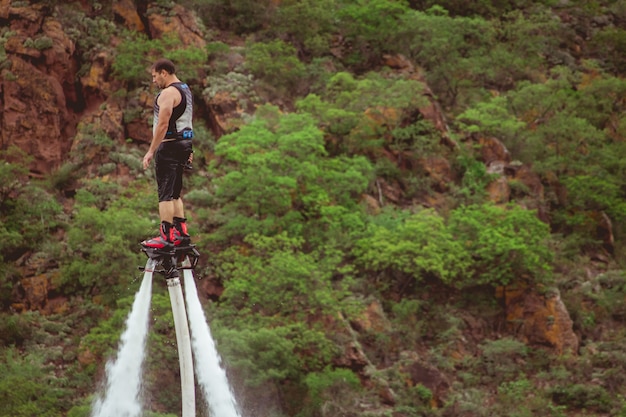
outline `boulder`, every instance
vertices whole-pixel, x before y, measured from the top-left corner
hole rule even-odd
[[[386,316],[382,306],[379,301],[373,299],[366,307],[359,316],[351,321],[351,326],[358,332],[386,332],[391,331],[391,325]]]
[[[0,0],[0,19],[8,19],[9,15],[9,11],[11,3],[12,0]]]
[[[489,196],[489,200],[497,204],[505,204],[509,202],[510,198],[511,192],[508,181],[505,177],[498,177],[487,186],[487,192]]]
[[[242,117],[245,112],[240,106],[238,100],[228,92],[224,91],[219,91],[208,101],[208,106],[210,110],[209,123],[213,132],[216,137],[220,137],[225,134],[231,133],[237,130],[243,123]]]
[[[481,137],[477,140],[480,150],[481,158],[485,164],[488,166],[495,162],[500,161],[508,164],[511,160],[509,152],[505,145],[499,140],[493,137]]]
[[[455,178],[450,162],[447,158],[441,156],[434,155],[420,159],[419,162],[422,168],[427,174],[431,181],[433,189],[438,192],[444,192],[448,190],[449,184],[453,182]]]
[[[175,5],[169,14],[157,13],[148,13],[148,28],[152,38],[161,38],[169,34],[173,34],[178,37],[182,44],[186,46],[194,46],[200,48],[204,48],[206,44],[200,25],[195,15],[189,10],[179,5]]]
[[[112,9],[115,15],[120,17],[124,22],[126,27],[131,30],[139,32],[144,32],[145,27],[139,15],[134,0],[118,0],[112,3]]]
[[[29,310],[42,310],[46,307],[48,294],[50,283],[48,275],[49,274],[43,273],[31,277],[25,278],[20,281],[24,296],[20,303]]]
[[[576,353],[578,349],[578,339],[573,329],[573,322],[557,290],[553,290],[545,294],[540,294],[528,288],[501,288],[501,294],[504,298],[506,310],[506,320],[511,331],[531,346],[541,346],[551,348],[556,354]]]
[[[67,111],[63,87],[56,77],[46,74],[30,63],[14,55],[11,59],[10,71],[14,79],[0,78],[0,87],[3,111],[0,117],[0,147],[5,148],[9,145],[15,145],[33,157],[33,161],[30,166],[31,173],[35,175],[42,175],[51,171],[61,164],[71,145],[68,139],[67,122],[73,118]]]
[[[430,404],[433,408],[440,407],[444,402],[450,387],[450,383],[445,375],[433,366],[422,361],[412,351],[413,355],[408,355],[413,359],[409,361],[401,361],[399,367],[400,373],[407,376],[404,379],[406,384],[412,387],[421,385],[428,389],[432,394],[432,399]],[[403,356],[407,356],[406,352]]]
[[[53,44],[51,48],[46,49],[42,51],[45,62],[46,72],[50,75],[57,79],[62,86],[67,102],[78,102],[78,95],[75,88],[75,80],[77,69],[77,63],[73,58],[76,48],[75,44],[65,33],[61,24],[58,20],[51,18],[47,18],[44,22],[42,28],[43,34],[52,40]]]

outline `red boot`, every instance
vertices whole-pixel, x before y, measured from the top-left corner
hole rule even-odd
[[[190,235],[189,235],[186,223],[186,218],[174,217],[173,232],[173,242],[175,246],[188,246],[190,243]]]
[[[172,224],[162,220],[160,228],[160,235],[155,237],[151,239],[145,240],[140,244],[145,247],[166,250],[170,250],[174,248],[174,228]]]

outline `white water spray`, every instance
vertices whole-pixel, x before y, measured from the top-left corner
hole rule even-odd
[[[147,266],[140,289],[136,295],[132,307],[126,322],[126,329],[121,337],[121,341],[116,360],[108,362],[106,366],[106,389],[104,397],[99,396],[93,404],[92,417],[139,417],[142,412],[142,405],[139,397],[142,378],[142,366],[145,354],[145,345],[149,323],[149,309],[151,300],[152,278],[152,272],[154,264]]]
[[[184,273],[185,294],[188,310],[188,315],[192,337],[192,345],[196,366],[196,374],[206,401],[210,408],[212,417],[241,417],[231,388],[224,370],[221,366],[221,359],[218,353],[199,299],[192,271],[185,268]]]

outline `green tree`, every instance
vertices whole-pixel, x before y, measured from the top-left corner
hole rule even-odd
[[[411,0],[410,2],[413,7],[422,10],[437,5],[450,11],[451,15],[469,16],[474,15],[478,15],[487,18],[496,18],[514,10],[535,11],[538,5],[550,6],[554,4],[554,0],[533,1],[525,0],[481,0],[469,2],[461,0]]]
[[[126,82],[129,89],[136,88],[143,85],[151,85],[150,66],[158,59],[164,57],[173,61],[176,66],[177,74],[184,81],[190,83],[198,78],[198,72],[207,61],[208,51],[201,48],[191,46],[183,48],[181,42],[176,35],[169,35],[159,39],[149,39],[145,34],[134,32],[127,32],[122,42],[117,46],[115,59],[112,65],[113,73],[118,79]]]
[[[62,208],[53,195],[35,182],[29,181],[27,167],[32,159],[16,147],[12,146],[0,153],[0,232],[4,237],[0,243],[0,263],[3,259],[10,260],[20,255],[29,248],[41,249],[52,231],[57,230],[61,225],[61,218]]]
[[[281,1],[268,28],[272,35],[278,37],[286,36],[302,54],[310,56],[321,56],[329,54],[331,40],[333,35],[337,30],[336,14],[338,7],[335,0],[287,0]]]
[[[394,137],[401,137],[403,132],[399,131],[408,115],[416,109],[427,104],[427,99],[424,94],[424,84],[420,82],[402,75],[370,73],[358,78],[347,72],[338,72],[330,78],[323,95],[311,94],[296,103],[297,111],[309,113],[318,120],[319,125],[325,132],[331,153],[378,155],[385,141],[394,142]],[[412,141],[411,146],[415,145],[416,141]]]
[[[269,23],[275,10],[274,3],[270,0],[184,0],[182,3],[187,5],[197,11],[200,16],[207,27],[216,27],[223,30],[232,31],[240,35],[253,33],[262,29]]]
[[[120,291],[133,277],[132,271],[134,267],[143,263],[138,244],[148,233],[151,229],[151,222],[147,218],[137,217],[136,211],[128,208],[121,208],[102,211],[94,207],[79,207],[75,215],[68,233],[68,250],[67,257],[61,266],[61,275],[59,284],[68,291],[95,291],[101,295],[103,303],[107,304],[115,301]]]
[[[397,40],[391,41],[401,46],[398,50],[425,68],[426,80],[444,106],[456,113],[467,106],[483,100],[487,89],[507,90],[513,87],[518,80],[535,79],[540,76],[542,67],[546,65],[544,57],[556,46],[559,27],[550,12],[536,11],[530,15],[516,11],[504,15],[499,19],[487,20],[480,17],[449,16],[446,10],[437,5],[424,12],[405,13],[399,26]]]
[[[23,356],[15,349],[8,349],[0,352],[0,373],[2,377],[0,381],[0,400],[2,404],[0,411],[0,417],[30,417],[34,416],[49,417],[59,417],[63,415],[59,402],[63,389],[59,387],[49,367],[45,366],[41,357],[34,354]]]
[[[245,66],[256,78],[263,81],[274,88],[282,96],[292,95],[299,90],[299,84],[300,80],[304,74],[305,68],[304,64],[298,59],[296,49],[291,45],[280,40],[266,42],[248,42],[246,49],[246,59]]]
[[[305,382],[309,392],[309,399],[299,416],[316,415],[321,409],[325,413],[335,415],[340,415],[347,405],[354,400],[355,395],[358,395],[362,390],[359,378],[355,373],[348,369],[337,369],[327,368],[322,371],[310,373],[305,377]]]
[[[454,238],[453,234],[446,227],[444,219],[432,210],[423,210],[408,217],[400,216],[396,219],[391,216],[384,215],[385,220],[383,224],[376,222],[371,224],[366,237],[358,240],[353,251],[356,262],[370,272],[381,274],[401,281],[406,278],[422,281],[427,277],[437,278],[446,283],[456,285],[455,278],[464,274],[471,264],[469,254],[464,246]]]
[[[552,254],[548,246],[550,235],[549,226],[538,219],[536,213],[513,204],[503,207],[490,204],[462,206],[451,212],[448,226],[450,234],[454,237],[454,241],[471,257],[472,261],[467,274],[459,275],[457,281],[451,284],[460,288],[481,285],[506,285],[519,281],[525,281],[533,283],[546,283],[551,281],[551,270]]]
[[[398,45],[392,41],[397,35],[402,17],[410,10],[406,1],[402,0],[393,1],[381,0],[359,0],[355,1],[340,1],[337,17],[340,21],[339,28],[340,33],[346,40],[349,46],[343,59],[344,63],[359,70],[367,68],[379,60],[383,53],[399,52]]]
[[[623,197],[626,148],[623,143],[624,128],[623,115],[626,85],[623,81],[604,73],[588,61],[586,72],[576,72],[564,67],[554,68],[550,79],[543,83],[520,82],[515,90],[472,107],[459,116],[458,120],[468,132],[475,132],[500,138],[507,147],[513,158],[528,164],[545,179],[547,197],[554,196],[551,200],[553,214],[552,221],[554,229],[583,243],[587,248],[597,246],[595,229],[599,219],[598,213],[603,210],[620,229],[623,208],[620,202]]]
[[[272,383],[284,396],[291,386],[303,386],[306,373],[318,372],[330,365],[340,352],[333,339],[323,328],[318,317],[328,317],[324,322],[334,323],[341,311],[350,311],[351,305],[348,288],[350,281],[346,276],[347,268],[341,264],[343,258],[340,253],[331,251],[305,252],[302,239],[288,237],[285,233],[271,237],[249,235],[241,245],[233,246],[218,255],[216,272],[224,284],[224,291],[220,299],[220,305],[211,321],[222,353],[233,370],[236,380],[254,388]]]
[[[613,147],[605,131],[621,112],[621,100],[626,92],[625,83],[611,78],[586,79],[584,75],[560,66],[552,71],[553,77],[544,83],[520,82],[515,90],[502,97],[497,97],[469,109],[458,117],[469,131],[492,135],[502,139],[514,158],[532,165],[538,173],[552,172],[558,175],[571,175],[592,171],[602,164],[602,149],[608,145]]]
[[[3,162],[0,165],[0,220],[0,232],[5,238],[0,243],[0,262],[4,259],[6,253],[10,250],[23,244],[23,237],[20,231],[19,223],[16,222],[20,210],[24,205],[21,199],[17,198],[24,190],[27,179],[27,170],[24,165],[6,160],[11,157],[9,153],[15,153],[20,158],[25,155],[16,148],[11,148],[7,151],[1,151],[0,156]]]
[[[347,288],[340,283],[333,285],[331,279],[336,274],[341,271],[340,264],[342,258],[339,253],[319,251],[308,253],[303,250],[304,241],[300,238],[291,238],[284,233],[271,237],[252,235],[247,236],[244,241],[245,247],[233,246],[219,255],[219,271],[224,280],[224,292],[222,296],[225,312],[236,310],[238,314],[255,313],[256,319],[262,323],[278,323],[291,320],[304,321],[321,314],[332,314],[340,308],[336,301],[347,296]]]
[[[356,199],[368,184],[371,168],[367,161],[359,157],[328,158],[324,146],[323,135],[309,114],[280,114],[275,107],[266,106],[257,110],[257,118],[237,132],[220,138],[215,148],[215,154],[221,159],[213,167],[216,177],[214,182],[222,220],[221,232],[227,236],[244,236],[250,233],[275,234],[281,231],[287,231],[294,236],[302,235],[303,225],[309,219],[320,218],[329,206],[356,207]]]
[[[624,57],[626,53],[626,32],[623,28],[609,26],[601,29],[591,38],[589,47],[593,55],[599,57],[603,68],[613,74],[618,75],[623,73],[626,69],[626,60]]]

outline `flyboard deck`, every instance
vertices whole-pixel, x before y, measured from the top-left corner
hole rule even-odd
[[[174,247],[173,249],[167,250],[146,247],[142,245],[142,250],[154,264],[153,271],[162,275],[167,279],[170,278],[180,277],[179,269],[195,269],[199,259],[200,254],[197,250],[195,245],[190,245]],[[148,262],[145,267],[140,267],[139,270],[145,270],[148,266]]]

